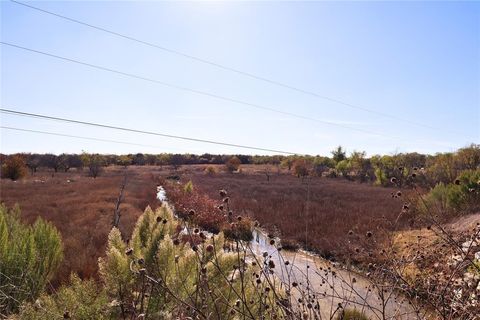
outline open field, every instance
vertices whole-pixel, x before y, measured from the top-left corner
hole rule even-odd
[[[298,243],[303,247],[317,252],[328,258],[347,258],[353,254],[358,247],[372,248],[376,241],[382,241],[383,230],[391,230],[400,212],[405,199],[390,197],[397,189],[379,187],[347,181],[340,178],[332,179],[315,177],[303,180],[283,171],[278,174],[275,167],[268,168],[270,175],[267,181],[265,166],[243,166],[242,174],[230,174],[219,171],[212,175],[205,174],[201,167],[192,168],[181,174],[183,183],[191,179],[194,186],[214,199],[218,199],[218,190],[225,189],[229,192],[234,215],[247,215],[256,219],[265,227],[271,231],[277,230],[285,243]],[[406,226],[408,216],[401,216],[397,228]],[[367,242],[364,236],[370,230],[374,236]],[[362,255],[354,254],[357,258]],[[351,229],[353,234],[349,235]]]
[[[72,271],[77,273],[82,277],[91,277],[97,275],[98,257],[104,253],[107,236],[111,228],[114,208],[124,176],[124,169],[120,167],[106,168],[104,174],[95,179],[85,176],[85,173],[75,172],[57,172],[52,177],[52,172],[44,170],[17,182],[2,179],[0,186],[0,200],[8,206],[19,205],[21,209],[21,217],[28,222],[33,222],[37,217],[41,217],[53,223],[61,233],[65,251],[65,258],[56,279],[58,281],[65,281]],[[130,234],[137,219],[143,212],[146,206],[156,204],[155,184],[151,176],[152,168],[128,168],[128,182],[126,186],[124,202],[121,206],[122,216],[120,222],[120,228],[123,234]]]
[[[355,237],[363,238],[366,232],[389,226],[389,222],[397,218],[402,202],[389,196],[393,190],[345,181],[340,179],[312,178],[308,183],[274,167],[249,165],[243,167],[242,174],[223,173],[221,165],[217,167],[217,173],[210,175],[205,174],[205,165],[182,166],[177,172],[168,167],[130,166],[127,170],[129,176],[124,201],[121,206],[122,213],[120,228],[123,235],[130,234],[136,220],[147,205],[155,206],[159,203],[155,198],[155,186],[159,180],[169,175],[178,174],[183,183],[191,179],[198,190],[206,193],[213,199],[218,199],[218,189],[228,189],[235,214],[248,215],[257,220],[270,230],[277,230],[286,243],[296,243],[329,257],[346,257],[362,242]],[[71,271],[76,272],[82,277],[96,276],[97,260],[105,250],[106,238],[111,226],[114,207],[125,172],[122,167],[108,167],[100,177],[92,179],[79,172],[59,172],[52,176],[52,171],[43,170],[18,182],[2,179],[0,200],[10,206],[19,203],[23,219],[32,223],[38,215],[50,221],[61,231],[65,248],[65,261],[56,280],[65,280]],[[265,173],[267,168],[271,174],[268,182]],[[348,236],[349,229],[356,233],[352,236]]]

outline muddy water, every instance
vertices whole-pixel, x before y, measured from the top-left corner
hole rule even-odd
[[[384,319],[381,314],[385,314],[387,319],[412,319],[412,311],[407,302],[392,292],[384,293],[389,299],[382,303],[377,294],[370,280],[356,273],[335,265],[324,259],[305,252],[295,252],[283,250],[279,252],[275,246],[270,244],[266,233],[259,229],[254,229],[253,234],[254,238],[250,245],[253,252],[260,256],[267,252],[275,264],[275,273],[287,287],[291,288],[290,284],[296,281],[303,294],[297,289],[292,289],[291,293],[296,302],[306,292],[315,296],[319,302],[323,319],[330,319],[339,303],[363,311],[372,318]],[[274,239],[277,244],[279,239]]]

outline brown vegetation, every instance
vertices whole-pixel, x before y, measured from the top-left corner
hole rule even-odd
[[[65,258],[55,282],[67,280],[72,271],[78,273],[81,278],[97,276],[97,259],[104,253],[108,234],[110,230],[116,202],[124,176],[125,169],[118,167],[111,167],[106,169],[104,176],[100,176],[95,179],[87,176],[87,172],[70,171],[65,173],[58,172],[52,177],[51,170],[38,171],[36,175],[14,182],[3,178],[0,183],[0,201],[9,206],[17,204],[21,207],[23,221],[32,222],[39,216],[53,223],[61,233],[65,251]],[[130,234],[135,222],[147,205],[156,205],[155,183],[152,177],[152,169],[147,167],[143,168],[133,167],[127,170],[128,180],[125,190],[124,200],[120,206],[122,216],[120,220],[120,228],[123,234]]]
[[[187,181],[192,180],[196,187],[215,199],[219,189],[227,189],[231,199],[231,207],[236,214],[251,216],[271,231],[278,231],[284,241],[290,244],[296,242],[307,248],[318,252],[327,257],[347,258],[357,249],[368,231],[375,233],[375,241],[382,241],[382,231],[390,229],[400,214],[404,199],[392,197],[391,193],[398,190],[391,188],[382,188],[343,180],[314,177],[304,180],[285,174],[276,174],[266,179],[261,172],[253,173],[253,168],[244,167],[243,171],[252,173],[235,175],[219,174],[208,177],[199,170],[189,170],[181,177]],[[400,224],[405,226],[408,222],[408,215],[402,215],[399,220]],[[374,241],[368,241],[369,246]]]

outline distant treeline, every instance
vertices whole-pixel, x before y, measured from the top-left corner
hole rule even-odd
[[[401,153],[390,155],[376,155],[367,157],[365,152],[354,151],[349,153],[340,146],[331,152],[331,156],[306,156],[296,155],[288,156],[276,155],[272,156],[254,155],[222,155],[205,153],[201,155],[191,154],[146,154],[142,153],[122,155],[106,154],[62,154],[58,155],[48,154],[23,153],[8,155],[0,154],[3,175],[6,162],[14,158],[28,168],[33,175],[40,167],[50,168],[54,172],[63,171],[67,172],[72,168],[79,168],[88,167],[93,175],[100,167],[115,165],[125,166],[134,165],[171,166],[174,170],[183,165],[201,164],[206,165],[220,165],[227,164],[227,171],[241,170],[241,165],[250,164],[266,164],[286,169],[299,177],[314,176],[339,177],[362,182],[371,182],[381,185],[389,185],[391,178],[396,178],[396,184],[403,186],[409,185],[415,177],[415,182],[430,186],[440,183],[453,183],[461,172],[467,170],[476,170],[480,168],[480,144],[472,144],[455,152],[430,155],[415,153]]]

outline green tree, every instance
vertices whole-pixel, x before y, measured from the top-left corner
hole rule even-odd
[[[334,160],[337,165],[340,161],[346,160],[344,159],[348,158],[346,156],[346,151],[340,146],[339,145],[336,149],[331,152],[333,160]]]
[[[105,167],[105,160],[103,156],[99,154],[91,154],[84,152],[83,151],[81,158],[84,165],[84,166],[88,167],[89,171],[89,175],[94,178],[98,177],[101,173],[103,170],[104,165]]]
[[[342,160],[337,163],[335,169],[336,167],[337,172],[338,172],[345,178],[349,178],[349,173],[351,168],[350,163],[348,160],[344,159],[345,160]]]
[[[335,163],[331,158],[318,156],[314,158],[313,163],[313,169],[314,173],[318,176],[322,176],[323,173],[328,171],[330,169],[335,167]]]

